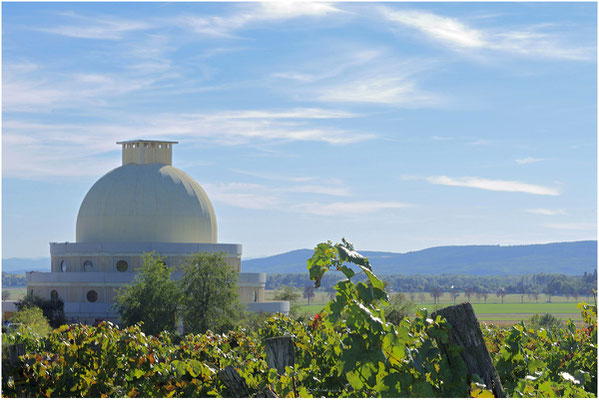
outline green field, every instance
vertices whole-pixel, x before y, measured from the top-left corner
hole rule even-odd
[[[25,297],[26,293],[26,287],[11,287],[9,288],[2,288],[2,293],[7,292],[8,294],[8,299],[6,300],[20,300]]]
[[[572,297],[567,298],[563,296],[552,296],[551,303],[547,303],[547,296],[540,294],[537,300],[524,296],[524,298],[517,294],[505,295],[503,305],[497,295],[489,295],[485,305],[484,300],[477,300],[473,295],[470,300],[479,320],[484,321],[494,321],[516,322],[522,320],[528,320],[532,315],[549,313],[564,320],[571,319],[578,322],[582,320],[577,304],[582,301],[593,302],[593,298],[579,298],[578,302]],[[433,304],[430,295],[426,293],[414,293],[413,297],[416,309],[425,308],[432,311],[453,304],[448,293],[442,296],[438,304]],[[306,299],[301,298],[298,302],[300,306],[299,312],[313,314],[318,313],[328,301],[329,295],[324,292],[315,292],[316,295],[309,306]],[[464,295],[457,298],[456,303],[467,301]],[[272,299],[273,291],[267,291],[266,300]],[[405,294],[409,300],[410,294]],[[419,298],[425,300],[420,303]]]

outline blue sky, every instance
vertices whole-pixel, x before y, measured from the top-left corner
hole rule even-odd
[[[193,176],[209,194],[217,214],[220,242],[244,244],[244,257],[270,255],[346,236],[358,249],[406,251],[441,245],[472,244],[514,244],[596,239],[597,203],[597,80],[596,3],[272,3],[2,3],[2,257],[49,256],[49,241],[74,241],[77,210],[88,189],[101,175],[120,165],[120,148],[114,142],[137,138],[177,140],[173,164]]]

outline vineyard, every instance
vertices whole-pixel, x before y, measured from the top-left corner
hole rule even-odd
[[[220,335],[209,333],[178,338],[165,333],[155,336],[145,335],[139,325],[122,329],[105,322],[96,327],[80,325],[64,325],[43,338],[26,329],[3,336],[2,396],[11,397],[234,397],[240,395],[226,385],[220,372],[230,365],[241,378],[245,397],[268,393],[283,397],[492,397],[492,391],[478,375],[468,373],[459,347],[448,346],[451,325],[439,315],[434,318],[425,310],[394,325],[387,322],[380,307],[387,299],[382,282],[373,272],[367,260],[354,251],[352,245],[344,241],[340,244],[320,243],[308,263],[311,278],[317,286],[328,270],[342,271],[348,279],[336,284],[336,296],[316,315],[306,322],[275,314],[254,331],[241,329]],[[482,333],[507,397],[597,397],[597,306],[581,303],[580,309],[584,323],[582,330],[569,321],[564,328],[534,330],[522,323],[506,328],[482,325]],[[292,336],[296,361],[281,372],[268,366],[264,341],[279,336]],[[351,281],[357,273],[367,275],[365,283]]]

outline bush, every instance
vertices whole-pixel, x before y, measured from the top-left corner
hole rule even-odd
[[[16,307],[20,311],[27,308],[35,307],[41,309],[45,318],[47,318],[49,323],[52,328],[57,328],[64,324],[65,324],[64,303],[61,298],[53,299],[45,299],[35,295],[28,294],[24,299],[16,303]]]
[[[538,315],[540,314],[536,314],[530,317],[528,325],[532,328],[536,330],[543,328],[547,330],[557,330],[563,327],[563,322],[558,318],[550,314]]]
[[[392,323],[397,326],[401,320],[411,315],[415,312],[415,303],[409,300],[405,294],[401,293],[396,293],[391,296],[389,300],[389,305],[386,307],[384,307],[385,316],[387,321]]]
[[[22,324],[25,327],[29,328],[38,335],[43,337],[48,335],[52,329],[49,324],[41,309],[37,307],[28,307],[21,310],[15,313],[13,317],[13,322]]]

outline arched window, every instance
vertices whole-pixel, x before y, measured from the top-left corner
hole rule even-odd
[[[56,290],[52,290],[50,294],[50,296],[51,300],[55,301],[58,300],[58,292]]]
[[[255,292],[254,290],[253,295],[253,302],[257,302],[258,295],[256,290]]]
[[[93,269],[93,265],[92,261],[88,260],[87,259],[84,263],[84,270],[88,272],[92,271]]]
[[[67,264],[66,260],[62,260],[60,266],[60,268],[62,272],[66,272],[67,270]]]

